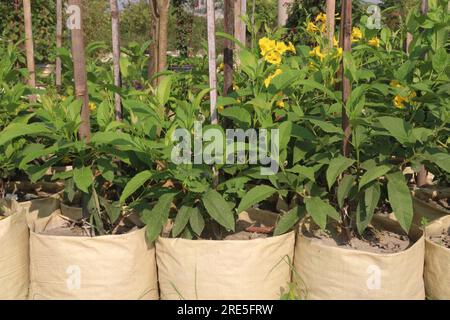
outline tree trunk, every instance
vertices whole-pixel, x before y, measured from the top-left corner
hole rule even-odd
[[[224,64],[224,82],[223,95],[226,96],[230,92],[232,88],[233,76],[233,45],[232,41],[225,39],[224,42],[224,50],[223,54]],[[230,35],[234,35],[234,0],[224,0],[224,32]]]
[[[208,54],[209,76],[209,82],[211,90],[210,93],[210,102],[211,124],[218,124],[218,119],[216,107],[217,101],[217,88],[216,65],[216,52],[215,29],[215,11],[214,0],[207,0],[207,24],[208,46]]]
[[[111,15],[112,23],[112,39],[113,59],[114,81],[114,85],[119,89],[122,85],[121,73],[120,66],[120,28],[119,13],[118,4],[117,0],[110,0]],[[122,121],[122,113],[121,98],[119,93],[115,93],[115,116],[117,121]]]
[[[87,85],[86,63],[82,19],[82,11],[81,0],[69,0],[68,5],[67,12],[69,16],[69,28],[71,31],[72,53],[74,68],[75,92],[77,99],[81,99],[83,103],[81,113],[81,124],[79,130],[80,139],[84,139],[89,142],[91,133],[90,126],[90,118],[89,101]]]
[[[290,4],[291,4],[295,1],[293,0],[278,0],[278,25],[279,27],[283,27],[285,26],[288,19],[288,12]]]
[[[58,51],[62,46],[62,33],[63,29],[62,20],[62,0],[57,0],[56,5],[56,47]],[[62,64],[61,59],[58,55],[56,58],[55,74],[56,86],[58,91],[62,90],[61,89],[62,83]]]
[[[327,0],[326,14],[327,18],[326,23],[327,21],[327,36],[328,46],[331,50],[333,47],[334,39],[335,23],[335,17],[336,1],[334,0]]]
[[[36,86],[35,71],[34,50],[33,40],[32,23],[31,7],[30,0],[23,0],[24,17],[25,27],[25,33],[26,39],[25,37],[26,52],[27,66],[29,75],[28,76],[28,84],[31,88],[35,88]],[[30,98],[30,102],[36,102],[36,96],[31,94]]]

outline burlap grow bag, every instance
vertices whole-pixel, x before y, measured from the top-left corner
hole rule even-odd
[[[280,236],[248,240],[190,240],[174,238],[159,238],[156,243],[157,264],[161,299],[208,299],[229,300],[252,299],[279,299],[291,279],[291,270],[288,257],[292,260],[295,238],[294,231]]]
[[[58,210],[49,217],[32,221],[30,228],[30,299],[158,299],[157,278],[154,246],[148,244],[146,240],[145,228],[124,234],[93,237],[48,235],[40,233],[60,218]]]
[[[426,229],[426,235],[425,266],[424,275],[426,292],[428,297],[434,299],[441,299],[450,300],[450,249],[436,243],[428,239],[429,236],[441,234],[444,231],[448,232],[450,228],[450,216],[446,216],[430,224]]]
[[[420,230],[416,229],[410,233],[410,237],[417,241],[405,251],[391,254],[381,254],[335,247],[323,244],[321,239],[305,237],[302,232],[298,233],[294,259],[294,266],[298,275],[297,282],[306,299],[344,300],[371,299],[381,299],[385,300],[396,299],[404,300],[425,298],[423,278],[424,248],[424,237]],[[386,229],[392,231],[399,231],[397,223],[389,219],[375,218]]]
[[[0,300],[11,299],[26,299],[28,295],[29,275],[29,234],[24,212],[14,202],[8,203],[2,200],[0,203],[0,210],[6,217],[0,218]]]

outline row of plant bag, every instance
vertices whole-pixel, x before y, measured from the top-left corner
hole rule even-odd
[[[270,299],[287,298],[322,299],[421,299],[425,297],[422,277],[425,248],[425,283],[428,297],[443,299],[450,298],[448,285],[450,250],[430,239],[450,230],[450,216],[444,216],[428,226],[425,243],[421,232],[416,226],[410,233],[411,244],[406,250],[391,254],[382,254],[333,246],[320,239],[310,237],[311,219],[304,219],[298,234],[294,252],[295,236],[293,230],[283,235],[252,239],[257,232],[219,241],[177,239],[160,237],[156,240],[156,262],[155,257],[155,246],[149,243],[143,226],[120,235],[98,236],[68,232],[66,221],[82,216],[81,209],[66,206],[60,203],[59,196],[55,194],[51,197],[18,203],[14,201],[4,201],[1,207],[6,216],[0,222],[2,252],[1,256],[0,295],[2,299],[70,299],[155,299],[159,298],[157,278],[162,299]],[[277,224],[277,216],[269,211],[251,209],[241,214],[237,222],[247,225],[257,222],[260,228],[271,228]],[[399,224],[386,217],[377,217],[373,224],[382,225],[382,229],[402,234]],[[31,230],[29,240],[27,223]],[[50,192],[59,189],[52,186]],[[296,209],[295,214],[304,215]]]

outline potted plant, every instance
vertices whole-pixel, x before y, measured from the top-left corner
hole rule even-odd
[[[92,112],[102,121],[95,123],[96,130],[93,134],[90,142],[78,138],[77,131],[80,121],[81,102],[69,98],[52,103],[44,96],[42,106],[37,112],[37,123],[42,126],[42,130],[34,134],[40,137],[41,147],[25,154],[19,166],[30,172],[30,163],[39,168],[34,178],[38,180],[52,163],[69,162],[74,170],[54,173],[53,179],[65,181],[64,198],[71,205],[78,205],[80,209],[60,211],[57,199],[57,208],[45,215],[29,217],[30,235],[30,299],[158,299],[158,294],[154,246],[146,241],[145,230],[136,211],[120,207],[118,201],[131,166],[130,157],[142,151],[136,142],[134,150],[122,150],[120,144],[108,145],[114,139],[133,139],[126,131],[126,124],[122,125],[124,132],[116,133],[116,127],[121,123],[107,127],[106,123],[112,123],[112,103],[105,102],[99,106],[97,112]],[[24,133],[30,127],[24,126]],[[102,272],[102,277],[98,277],[98,272]],[[80,201],[74,202],[77,196]]]
[[[302,62],[312,66],[306,80],[292,84],[302,95],[304,117],[295,123],[302,128],[295,144],[301,157],[295,157],[291,171],[297,173],[305,181],[293,190],[303,201],[309,216],[300,223],[295,252],[294,265],[299,275],[298,284],[310,299],[423,299],[425,295],[422,275],[424,254],[424,239],[420,230],[412,226],[413,214],[412,200],[403,169],[407,164],[425,162],[419,150],[428,150],[427,160],[438,166],[439,161],[432,161],[440,151],[432,149],[434,138],[439,131],[439,125],[433,130],[422,127],[419,122],[412,122],[418,110],[415,101],[425,100],[427,90],[413,81],[414,68],[406,56],[399,69],[386,68],[389,57],[404,54],[394,47],[400,43],[389,29],[373,30],[364,27],[364,16],[360,27],[347,29],[351,24],[351,7],[343,7],[344,45],[342,58],[325,49],[326,45],[316,35],[321,28],[307,29],[316,43],[315,49],[302,53]],[[336,91],[333,83],[323,85],[317,81],[325,78],[327,72],[336,73],[336,60],[342,61],[343,91]],[[389,219],[382,213],[391,213],[395,216],[395,220]],[[403,88],[396,87],[396,83],[409,83]]]

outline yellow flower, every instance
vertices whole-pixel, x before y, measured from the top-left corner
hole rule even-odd
[[[281,42],[276,42],[275,49],[275,51],[279,53],[281,55],[282,55],[288,50],[288,46],[286,46],[286,44],[284,42],[280,41]]]
[[[356,42],[360,40],[363,37],[362,32],[358,27],[353,27],[351,36],[351,40],[352,42]]]
[[[295,54],[296,52],[296,50],[294,46],[291,42],[289,42],[287,48],[288,46],[287,51],[291,52]]]
[[[368,41],[368,43],[369,45],[375,47],[377,47],[377,49],[380,45],[380,39],[376,37],[373,38]]]
[[[224,63],[223,62],[219,64],[219,70],[222,71],[224,70]]]
[[[270,64],[279,65],[281,62],[281,54],[280,54],[276,51],[272,51],[268,53],[264,56],[265,61],[269,62]]]
[[[319,21],[323,23],[326,23],[327,18],[325,13],[320,13],[316,16],[315,21],[316,22],[318,22]]]
[[[309,55],[312,57],[318,57],[321,61],[325,58],[325,54],[322,53],[321,50],[320,46],[316,46],[314,49],[309,52]]]
[[[97,107],[95,104],[96,103],[90,102],[89,102],[88,106],[90,110],[91,111],[95,111]]]
[[[264,84],[266,88],[268,88],[270,84],[273,79],[274,78],[284,72],[280,69],[276,69],[275,73],[271,75],[270,75],[264,80]]]
[[[313,33],[319,31],[318,27],[312,22],[309,22],[307,26],[307,31]]]
[[[343,49],[341,47],[337,47],[339,48],[336,48],[336,57],[341,58],[343,55]]]
[[[261,55],[264,56],[269,52],[273,51],[275,47],[277,41],[273,40],[268,39],[270,38],[264,37],[259,40],[259,44],[261,52]]]
[[[405,107],[404,102],[408,101],[406,100],[408,99],[400,95],[396,95],[393,101],[395,107],[399,109],[404,109]]]
[[[390,85],[391,87],[400,88],[402,87],[397,80],[392,80],[390,83]]]
[[[338,47],[339,44],[337,39],[336,38],[335,36],[333,39],[333,45],[334,47]]]
[[[327,29],[326,26],[326,24],[322,24],[320,27],[320,31],[321,33],[325,33]]]
[[[285,104],[283,100],[279,100],[278,102],[277,100],[276,106],[281,109],[283,109],[285,106]]]

